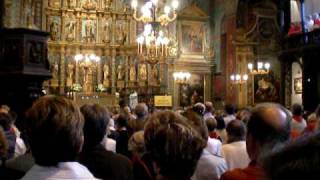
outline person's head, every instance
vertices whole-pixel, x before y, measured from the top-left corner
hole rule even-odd
[[[6,105],[1,105],[0,108],[0,113],[9,113],[10,111],[10,107]]]
[[[96,104],[91,105],[85,104],[87,105],[83,105],[80,109],[84,117],[84,126],[83,130],[84,134],[84,148],[90,148],[94,147],[99,144],[100,144],[106,134],[107,128],[110,118],[109,114],[106,108],[105,108],[100,105]]]
[[[209,118],[205,121],[206,123],[206,125],[209,132],[215,131],[215,130],[217,127],[217,122],[215,118]]]
[[[129,106],[125,106],[123,109],[123,112],[126,114],[131,114],[131,110]]]
[[[9,113],[0,112],[0,125],[3,129],[5,131],[9,131],[13,122],[13,120]]]
[[[55,166],[60,162],[66,162],[75,161],[78,154],[81,150],[83,142],[83,128],[84,122],[83,117],[78,107],[71,101],[63,97],[51,96],[45,96],[38,99],[26,113],[26,131],[33,156],[35,160],[36,164],[43,166]]]
[[[239,111],[238,111],[237,115],[237,119],[238,119],[245,123],[246,125],[251,115],[251,110],[248,108],[244,108],[242,109]]]
[[[169,179],[189,179],[193,174],[203,149],[206,145],[206,143],[197,131],[196,131],[187,123],[185,118],[178,114],[168,111],[164,111],[162,112],[158,112],[151,116],[148,120],[145,126],[145,130],[144,135],[145,139],[146,149],[151,155],[159,169],[159,173],[163,176]]]
[[[222,116],[216,116],[215,118],[217,122],[217,130],[222,130],[226,128],[225,122]]]
[[[258,105],[252,110],[252,114],[248,122],[247,127],[247,137],[246,135],[247,150],[249,157],[253,160],[257,160],[266,153],[270,152],[285,142],[290,139],[290,129],[291,131],[290,124],[291,118],[287,110],[282,106],[278,104],[270,103],[263,103]]]
[[[127,128],[128,126],[129,117],[127,115],[121,114],[120,114],[116,120],[116,125],[118,129],[123,128]]]
[[[148,114],[148,108],[146,104],[144,103],[140,103],[136,105],[135,109],[135,113],[138,119],[146,117]]]
[[[225,113],[226,111],[227,115],[231,115],[235,114],[235,112],[236,110],[234,105],[232,104],[226,104],[225,107]]]
[[[207,101],[206,103],[205,101],[205,110],[206,112],[214,114],[214,108],[212,102]]]
[[[320,168],[319,163],[320,165],[320,133],[317,133],[310,136],[303,136],[297,139],[278,151],[273,153],[265,159],[264,158],[263,168],[265,171],[267,179],[277,180],[290,179],[305,179],[306,177],[310,177],[310,179],[318,179],[315,177],[319,177]]]
[[[303,114],[303,107],[299,104],[293,104],[292,107],[292,114],[295,116],[302,116]]]
[[[142,155],[145,151],[144,135],[144,131],[137,131],[139,132],[135,132],[130,138],[128,143],[128,147],[129,151],[133,152],[134,153],[138,153],[136,154]]]
[[[185,115],[188,124],[190,124],[196,131],[200,132],[199,133],[206,142],[208,138],[208,130],[202,116],[198,113],[199,112],[194,111],[194,107],[191,109],[187,109]]]
[[[192,110],[198,114],[198,115],[203,116],[205,112],[205,105],[201,103],[199,103],[199,102],[195,104],[192,108]]]
[[[245,140],[246,134],[246,127],[244,123],[242,121],[238,120],[232,120],[227,126],[226,130],[228,138],[227,142],[230,143],[238,141],[241,141]]]

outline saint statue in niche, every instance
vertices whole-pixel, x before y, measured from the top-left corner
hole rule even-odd
[[[158,81],[158,70],[155,64],[152,69],[152,81],[153,83],[157,83]]]
[[[94,25],[95,27],[93,20],[87,20],[85,24],[85,35],[87,42],[93,42],[95,38],[95,29]]]
[[[70,21],[66,23],[66,40],[69,41],[73,41],[75,38],[75,22],[74,20],[70,20]]]
[[[57,62],[56,61],[52,64],[51,68],[52,78],[54,80],[58,80],[58,76],[59,66]]]
[[[104,33],[103,38],[104,36],[103,41],[105,43],[110,43],[111,39],[111,19],[107,19],[103,27],[103,31]]]
[[[71,9],[71,8],[75,8],[76,6],[76,1],[74,0],[67,0],[67,7]]]
[[[124,76],[123,72],[123,68],[121,64],[119,64],[117,68],[117,79],[119,80],[123,80],[123,76]]]
[[[117,31],[116,35],[117,33],[116,39],[117,43],[121,44],[122,45],[124,44],[126,40],[127,34],[125,26],[125,23],[123,22],[121,22],[117,24],[117,29],[116,33]]]
[[[74,72],[74,65],[71,61],[68,63],[67,70],[67,86],[72,86],[73,82]]]
[[[109,76],[109,66],[106,62],[103,67],[103,75],[104,81],[107,80],[108,80]]]
[[[105,9],[110,9],[112,1],[113,0],[105,0]]]
[[[59,23],[55,20],[53,20],[50,25],[50,36],[51,40],[56,41],[54,40],[58,40],[59,28]]]
[[[130,66],[129,75],[130,73],[129,80],[131,81],[135,81],[136,79],[136,68],[134,64]]]
[[[142,64],[140,65],[139,74],[140,78],[142,81],[146,81],[147,79],[147,69],[146,64]]]

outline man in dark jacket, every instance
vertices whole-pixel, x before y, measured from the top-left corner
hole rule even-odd
[[[106,133],[108,123],[110,118],[107,110],[100,105],[94,104],[96,105],[85,105],[81,107],[81,112],[83,113],[85,121],[84,128],[84,145],[83,150],[79,158],[80,163],[84,165],[93,173],[95,177],[100,178],[106,180],[132,180],[132,166],[130,163],[129,159],[124,156],[116,154],[110,151],[107,151],[101,144],[101,142]]]

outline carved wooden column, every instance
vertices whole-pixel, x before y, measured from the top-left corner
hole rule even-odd
[[[47,56],[47,41],[49,34],[44,32],[33,30],[18,28],[20,29],[4,29],[0,30],[0,81],[3,85],[0,89],[0,104],[8,104],[18,115],[18,119],[17,124],[21,127],[25,110],[29,108],[35,100],[42,95],[42,85],[43,81],[51,77],[49,62]]]

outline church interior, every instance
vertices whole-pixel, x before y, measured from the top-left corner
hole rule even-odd
[[[23,129],[25,125],[24,119],[31,114],[24,113],[45,95],[52,95],[70,100],[80,107],[87,104],[99,104],[118,116],[126,108],[133,110],[143,102],[151,113],[161,110],[184,112],[200,103],[204,106],[209,104],[211,109],[225,111],[229,104],[240,110],[247,110],[264,103],[276,103],[290,110],[298,103],[308,115],[318,109],[317,117],[320,124],[320,60],[320,0],[314,0],[102,0],[0,0],[0,83],[0,115],[3,107],[10,107],[15,113],[17,127]],[[224,119],[226,128],[229,121]],[[0,156],[2,145],[0,141]]]
[[[239,0],[222,1],[182,0],[166,1],[156,0],[154,6],[143,1],[109,0],[4,0],[1,9],[1,55],[0,78],[5,82],[1,91],[1,104],[8,104],[21,110],[31,102],[42,94],[57,94],[73,99],[81,104],[88,102],[98,102],[110,107],[116,107],[120,101],[134,106],[137,102],[144,102],[151,106],[156,106],[155,99],[163,100],[164,105],[175,109],[187,107],[197,102],[212,101],[217,108],[229,103],[233,103],[240,107],[252,106],[261,102],[278,102],[289,108],[294,103],[302,103],[307,110],[314,110],[320,99],[320,75],[317,66],[319,20],[320,4],[316,1],[307,1]],[[24,103],[16,104],[18,99]]]

